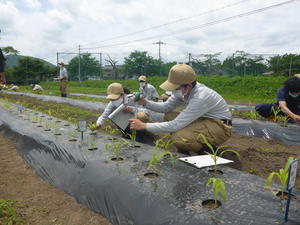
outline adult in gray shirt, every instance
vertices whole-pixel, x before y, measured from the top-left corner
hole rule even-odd
[[[143,75],[142,75],[138,78],[139,82],[140,88],[139,87],[140,92],[143,96],[145,99],[149,100],[158,101],[159,97],[159,96],[154,86],[148,83],[147,81],[147,77]]]
[[[199,137],[200,133],[206,137],[210,144],[217,146],[226,141],[231,135],[231,114],[227,104],[223,98],[215,91],[196,81],[196,76],[194,70],[189,66],[185,64],[177,64],[170,69],[167,81],[166,81],[159,87],[166,91],[172,91],[171,97],[165,102],[155,102],[142,98],[140,99],[139,104],[141,104],[148,109],[158,112],[166,113],[165,122],[145,123],[137,119],[131,119],[130,122],[131,129],[140,130],[146,130],[150,132],[162,132],[171,134],[171,139],[175,142],[174,146],[178,149],[194,152],[198,152],[203,146],[203,140]],[[171,112],[179,106],[184,106],[184,109],[179,113]]]

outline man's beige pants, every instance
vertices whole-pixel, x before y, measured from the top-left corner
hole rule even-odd
[[[224,123],[220,120],[211,119],[207,118],[199,118],[187,126],[175,132],[170,134],[171,135],[171,139],[174,143],[174,146],[178,149],[185,150],[191,152],[197,152],[201,150],[204,145],[203,141],[199,135],[200,134],[204,135],[207,139],[209,143],[215,146],[219,146],[220,145],[230,138],[232,128]],[[177,112],[171,112],[166,114],[164,120],[169,121],[175,119],[179,113]]]
[[[61,94],[66,94],[67,82],[67,80],[65,79],[61,80],[60,81],[60,90]]]

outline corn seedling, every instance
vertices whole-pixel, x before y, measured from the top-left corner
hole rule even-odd
[[[37,115],[34,115],[33,120],[34,122],[38,122],[39,119]]]
[[[256,120],[258,115],[256,111],[250,111],[248,114],[249,118],[252,120]]]
[[[148,168],[149,169],[151,169],[154,165],[156,168],[157,163],[159,163],[161,159],[165,156],[169,156],[171,158],[172,162],[172,166],[174,167],[175,162],[175,158],[171,152],[167,151],[165,151],[159,154],[158,156],[157,152],[158,154],[158,142],[156,142],[156,145],[152,153],[152,158],[149,163]],[[154,170],[156,170],[155,167]]]
[[[69,134],[70,137],[73,138],[77,138],[77,131],[75,130],[71,130]]]
[[[272,106],[271,110],[274,115],[274,122],[277,122],[278,120],[279,114],[281,111],[282,110],[278,107],[275,111],[275,108]]]
[[[207,146],[208,146],[212,153],[206,152],[206,153],[210,155],[214,162],[214,171],[217,171],[217,163],[218,157],[222,157],[223,154],[227,152],[231,152],[237,155],[240,160],[240,156],[238,152],[234,150],[230,149],[222,149],[228,147],[227,145],[223,145],[218,147],[215,149],[214,148],[208,141],[206,137],[202,134],[199,134],[199,136]]]
[[[207,182],[206,186],[208,186],[212,183],[213,184],[214,196],[215,205],[217,208],[217,203],[219,196],[220,192],[222,197],[222,198],[225,202],[226,200],[226,190],[224,182],[223,183],[222,179],[218,178],[209,178]]]
[[[89,124],[88,122],[88,128],[92,131],[93,131],[97,130],[97,125],[94,123],[90,122]]]
[[[270,185],[273,179],[274,175],[278,178],[281,184],[281,197],[283,198],[285,188],[286,190],[287,178],[288,180],[289,167],[291,162],[294,158],[293,157],[289,157],[286,164],[284,168],[279,170],[279,172],[274,172],[270,173],[266,181],[264,188],[265,189]]]
[[[116,139],[114,137],[116,134],[117,130],[108,125],[109,126],[106,126],[104,127],[105,131],[111,135],[112,135],[112,140]]]
[[[10,110],[10,105],[6,103],[4,103],[3,106],[5,109]]]
[[[122,139],[121,139],[117,141],[112,141],[111,143],[107,143],[105,146],[106,150],[107,151],[111,150],[115,157],[118,158],[119,158],[119,152],[121,148],[127,145],[129,145],[129,142],[125,141]]]
[[[46,121],[45,126],[45,127],[48,131],[49,127],[49,123],[50,122]]]
[[[283,126],[286,127],[287,125],[287,121],[288,123],[289,117],[287,116],[278,116],[277,118],[278,122],[283,122]]]
[[[52,111],[49,109],[47,112],[47,113],[51,118],[52,115]]]
[[[157,147],[161,148],[165,151],[169,151],[170,148],[172,144],[176,143],[176,141],[172,141],[172,139],[171,139],[169,134],[167,135],[166,135],[156,141],[156,143]]]

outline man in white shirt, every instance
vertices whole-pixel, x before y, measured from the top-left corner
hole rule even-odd
[[[58,78],[55,78],[55,80],[59,80],[60,82],[60,88],[61,96],[63,97],[67,97],[66,89],[67,87],[68,75],[67,71],[65,67],[65,64],[62,62],[58,63],[58,64],[60,68],[60,74]]]
[[[201,150],[203,146],[203,141],[199,136],[199,134],[203,134],[208,140],[210,144],[217,146],[226,141],[231,135],[231,114],[227,104],[223,98],[215,91],[196,81],[196,75],[193,69],[189,66],[185,64],[177,64],[171,68],[167,80],[159,87],[166,91],[172,91],[171,97],[165,102],[154,102],[141,98],[139,104],[143,105],[148,109],[158,112],[167,113],[165,117],[165,122],[145,123],[137,119],[130,119],[130,128],[137,130],[146,130],[150,132],[160,132],[171,133],[171,137],[177,150],[185,150],[191,152],[197,152]],[[186,107],[179,113],[169,113],[174,109],[182,105]]]
[[[138,78],[139,82],[140,88],[139,87],[140,92],[143,96],[145,99],[154,101],[158,101],[159,96],[154,86],[148,83],[147,80],[146,76],[142,75]]]
[[[19,89],[20,88],[16,85],[12,84],[11,88],[9,88],[9,90],[18,91]]]

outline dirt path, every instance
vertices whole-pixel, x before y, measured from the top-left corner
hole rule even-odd
[[[17,153],[14,144],[8,140],[0,136],[0,199],[10,199],[15,202],[18,218],[26,225],[76,225],[109,225],[110,223],[100,215],[92,212],[84,206],[77,204],[73,198],[52,186],[40,180],[24,162],[21,157]],[[0,217],[0,224],[3,224]]]

